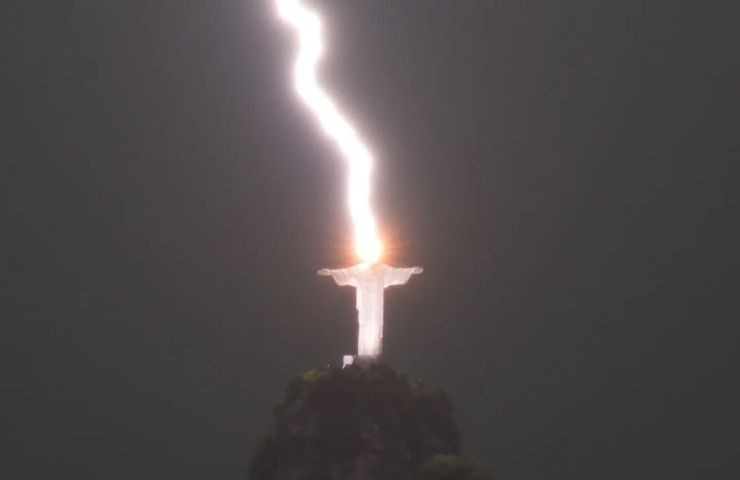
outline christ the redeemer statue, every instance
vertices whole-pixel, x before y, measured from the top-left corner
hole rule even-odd
[[[401,268],[392,267],[385,264],[360,264],[352,267],[339,269],[323,269],[318,271],[319,275],[331,276],[339,286],[352,286],[356,288],[356,308],[358,312],[359,331],[358,336],[358,356],[361,360],[372,361],[380,355],[382,350],[384,289],[389,286],[405,284],[412,275],[422,273],[423,269],[419,267]]]

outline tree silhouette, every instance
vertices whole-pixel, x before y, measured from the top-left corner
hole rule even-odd
[[[438,389],[433,389],[381,363],[364,369],[357,366],[312,370],[293,379],[288,386],[285,400],[275,407],[275,432],[263,440],[253,456],[249,471],[249,480],[482,480],[487,478],[479,473],[472,464],[463,461],[459,456],[459,433],[452,416],[452,407],[446,395]]]

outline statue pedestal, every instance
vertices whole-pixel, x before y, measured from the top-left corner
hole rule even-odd
[[[343,358],[342,368],[345,368],[351,365],[357,365],[364,369],[369,367],[369,366],[380,362],[380,355],[344,355]]]

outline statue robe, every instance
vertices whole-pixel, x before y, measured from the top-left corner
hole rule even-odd
[[[393,267],[383,264],[360,264],[353,267],[322,271],[331,276],[339,286],[352,286],[356,288],[356,308],[358,312],[358,322],[359,326],[358,339],[358,355],[362,357],[367,356],[378,356],[382,352],[384,289],[389,286],[405,284],[413,274],[422,272],[420,267],[402,268]]]

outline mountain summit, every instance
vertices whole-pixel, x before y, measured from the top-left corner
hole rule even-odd
[[[343,369],[333,367],[311,370],[293,379],[287,389],[285,400],[274,408],[275,426],[273,434],[264,439],[253,456],[249,471],[249,480],[482,480],[488,479],[460,457],[459,432],[452,415],[452,408],[446,394],[384,364],[376,364],[364,369],[354,365]]]

